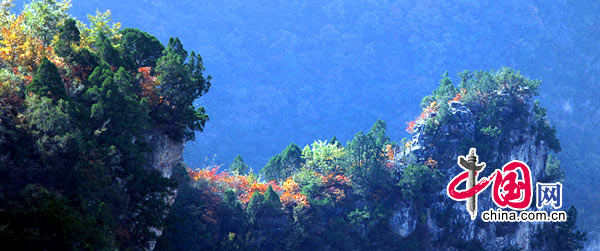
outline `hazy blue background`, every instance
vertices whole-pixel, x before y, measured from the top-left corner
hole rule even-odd
[[[567,174],[564,203],[577,205],[585,227],[589,229],[600,221],[600,133],[598,129],[600,123],[600,1],[474,1],[341,1],[337,0],[277,1],[240,0],[236,1],[156,0],[135,1],[115,0],[75,1],[71,13],[81,19],[97,10],[112,9],[114,20],[121,21],[124,27],[135,27],[152,33],[165,43],[170,36],[179,36],[186,49],[201,53],[208,73],[213,76],[213,89],[197,103],[205,106],[210,117],[205,132],[198,134],[195,142],[189,142],[185,151],[185,161],[192,167],[202,167],[210,163],[229,164],[238,153],[256,170],[262,167],[270,157],[293,141],[302,147],[316,139],[328,139],[335,135],[344,142],[359,130],[368,130],[376,119],[386,120],[391,137],[397,141],[406,136],[406,122],[418,115],[420,99],[436,87],[439,77],[447,70],[457,83],[456,73],[463,70],[486,70],[507,66],[517,69],[529,77],[543,80],[541,98],[551,120],[557,127],[563,150],[559,155]]]

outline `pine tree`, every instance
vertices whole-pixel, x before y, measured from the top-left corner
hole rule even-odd
[[[67,99],[67,94],[63,82],[59,73],[55,65],[46,58],[43,58],[41,63],[36,73],[33,78],[32,82],[27,86],[27,91],[38,95],[47,97],[52,98],[56,100],[61,99]]]
[[[124,66],[123,61],[119,53],[113,46],[110,40],[102,33],[100,33],[97,39],[96,44],[98,50],[97,52],[99,57],[110,65],[115,67],[119,67]]]
[[[271,185],[269,185],[265,193],[265,201],[267,204],[268,205],[274,209],[276,209],[281,208],[281,204],[282,206],[280,199],[278,195],[273,189]]]
[[[80,32],[76,26],[76,22],[73,18],[68,18],[65,22],[63,26],[59,29],[59,39],[54,49],[56,54],[61,57],[71,60],[75,57],[75,52],[73,46],[79,43],[80,39]]]
[[[157,38],[145,32],[132,28],[126,28],[121,30],[122,38],[121,48],[125,57],[125,61],[132,65],[136,69],[140,67],[155,67],[157,60],[161,57],[164,47]]]
[[[242,156],[238,154],[235,158],[233,162],[230,166],[230,170],[235,173],[242,175],[246,175],[249,169],[249,168],[244,162]]]
[[[295,143],[291,143],[279,154],[271,158],[265,166],[260,172],[265,179],[272,179],[277,180],[284,179],[288,177],[293,173],[300,168],[304,161],[302,157],[302,151]]]

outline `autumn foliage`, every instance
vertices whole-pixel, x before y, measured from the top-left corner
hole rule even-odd
[[[156,92],[159,83],[156,76],[151,75],[152,67],[141,67],[137,70],[141,75],[141,82],[140,84],[142,97],[146,98],[149,105],[153,107],[160,103],[162,98]]]
[[[294,207],[296,206],[305,207],[309,206],[306,196],[300,193],[298,184],[290,176],[281,184],[273,180],[268,182],[261,182],[250,175],[243,175],[233,174],[229,172],[219,172],[220,167],[215,167],[196,170],[187,169],[188,174],[193,181],[198,182],[204,182],[208,183],[214,193],[222,194],[228,190],[233,190],[244,207],[247,206],[254,192],[265,193],[269,185],[273,186],[273,190],[279,194],[282,204],[286,207]]]
[[[407,125],[406,131],[410,133],[413,133],[416,126],[416,125],[425,121],[430,118],[432,114],[437,112],[439,108],[439,103],[438,105],[436,101],[432,101],[427,107],[423,108],[423,110],[419,117],[418,117],[413,121],[408,122],[408,127]]]
[[[57,59],[54,55],[53,48],[49,46],[44,46],[43,41],[33,37],[25,30],[24,23],[25,16],[21,14],[8,25],[0,29],[0,34],[2,38],[0,48],[0,58],[11,66],[21,66],[25,68],[27,72],[31,73],[35,71],[37,67],[41,62],[42,58],[46,57],[50,59]]]

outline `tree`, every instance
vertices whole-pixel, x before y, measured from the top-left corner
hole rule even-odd
[[[280,199],[278,195],[273,189],[271,185],[269,185],[265,193],[265,201],[267,204],[268,205],[274,209],[281,208],[282,205]]]
[[[119,41],[121,36],[120,34],[121,24],[118,22],[111,25],[112,19],[110,9],[103,12],[96,10],[96,15],[87,15],[90,22],[90,27],[89,27],[81,21],[77,21],[77,25],[81,33],[81,39],[80,43],[81,47],[88,48],[92,47],[100,34],[104,34],[111,42],[115,43]]]
[[[96,47],[98,48],[97,53],[100,58],[105,61],[110,65],[118,68],[119,67],[124,66],[123,61],[120,54],[113,46],[110,40],[102,33],[100,33],[97,38],[96,43]]]
[[[161,57],[164,47],[157,38],[145,32],[132,28],[126,28],[121,30],[122,38],[121,47],[120,47],[123,52],[126,63],[133,65],[136,69],[142,67],[155,67],[157,60]]]
[[[178,38],[171,38],[167,47],[163,53],[163,56],[157,61],[156,70],[160,84],[157,89],[157,95],[164,97],[156,107],[152,110],[152,116],[169,136],[178,140],[187,139],[185,140],[194,139],[194,130],[202,131],[208,118],[203,107],[194,108],[193,104],[194,100],[205,94],[209,90],[211,77],[204,78],[203,73],[204,69],[201,57],[192,52],[187,62],[188,55]]]
[[[385,122],[381,120],[377,120],[372,127],[370,132],[369,133],[375,140],[375,144],[382,149],[387,145],[391,143],[390,141],[390,137],[387,135],[386,131],[386,127],[387,127]]]
[[[389,195],[393,186],[390,174],[387,168],[384,164],[385,158],[383,148],[377,145],[377,141],[375,137],[377,133],[374,131],[367,134],[360,132],[356,134],[352,140],[346,146],[347,155],[346,160],[346,173],[351,175],[356,193],[378,199]]]
[[[401,177],[397,184],[400,187],[401,193],[404,199],[413,201],[416,206],[420,207],[431,197],[443,187],[443,174],[437,170],[425,165],[410,164],[402,170]]]
[[[70,18],[65,21],[65,23],[60,27],[58,36],[59,40],[58,40],[54,49],[56,54],[61,57],[71,60],[75,57],[75,51],[73,47],[79,43],[80,39],[80,33],[76,25],[76,20]]]
[[[329,141],[329,145],[330,144],[334,145],[338,147],[342,147],[341,141],[340,143],[336,136],[333,136],[331,140]]]
[[[0,27],[4,27],[6,26],[14,20],[15,16],[11,11],[12,8],[14,8],[14,0],[5,0],[0,3]]]
[[[305,166],[313,170],[317,171],[321,173],[331,173],[335,172],[338,166],[338,162],[343,158],[346,153],[339,143],[335,144],[327,143],[321,140],[313,142],[311,146],[307,145],[302,151],[302,155],[305,161]]]
[[[271,158],[268,162],[263,168],[260,172],[263,177],[268,180],[281,180],[291,176],[291,174],[300,169],[301,165],[304,163],[304,159],[302,157],[302,151],[295,143],[291,143],[279,154]]]
[[[43,58],[42,62],[33,78],[32,82],[26,87],[27,91],[36,94],[40,96],[53,98],[54,100],[63,99],[67,99],[67,94],[61,77],[55,65],[46,58]]]
[[[59,100],[53,104],[52,99],[45,97],[38,97],[37,95],[28,98],[26,101],[27,109],[24,114],[27,119],[27,123],[28,129],[36,139],[37,147],[42,155],[42,158],[46,161],[53,158],[60,157],[67,157],[63,155],[75,149],[79,135],[78,129],[75,126],[70,116],[73,112],[70,109],[70,105],[67,101]]]
[[[67,12],[71,5],[69,1],[61,0],[63,1],[49,0],[36,0],[25,5],[24,11],[26,31],[34,36],[33,37],[42,41],[44,46],[49,46],[51,43],[53,38],[57,33],[59,25],[69,16]]]
[[[42,41],[36,38],[30,36],[27,32],[24,25],[25,16],[21,14],[8,25],[2,27],[0,33],[2,38],[0,50],[0,57],[12,67],[23,67],[29,72],[33,74],[44,57],[53,58],[52,49],[43,45]]]
[[[233,162],[230,166],[230,170],[235,173],[242,175],[246,175],[249,169],[249,168],[244,162],[242,156],[238,154],[235,158]]]

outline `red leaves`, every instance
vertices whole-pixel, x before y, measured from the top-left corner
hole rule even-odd
[[[413,121],[407,123],[408,125],[406,129],[407,132],[412,134],[413,133],[416,126],[418,124],[430,118],[431,114],[438,111],[439,107],[439,106],[436,101],[432,101],[427,107],[423,108],[423,110],[419,117],[418,117]]]
[[[159,83],[156,76],[151,75],[152,67],[141,67],[137,70],[142,76],[141,83],[140,83],[142,91],[141,96],[147,99],[148,103],[151,107],[155,106],[163,101],[163,97],[159,97],[156,93],[156,90]]]
[[[217,167],[202,169],[194,171],[188,168],[188,175],[195,181],[203,181],[208,183],[212,192],[221,194],[230,189],[234,191],[238,196],[238,198],[244,207],[248,204],[254,192],[265,193],[270,184],[273,188],[279,195],[283,205],[287,207],[292,207],[298,205],[305,207],[309,207],[308,202],[305,196],[299,193],[300,190],[297,183],[290,177],[281,186],[274,180],[267,182],[260,182],[250,175],[238,175],[227,172],[218,172],[219,167]]]

